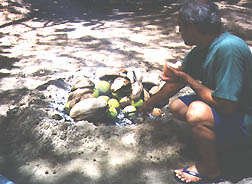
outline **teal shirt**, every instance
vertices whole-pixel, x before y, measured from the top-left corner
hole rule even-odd
[[[206,49],[201,49],[198,47],[193,48],[187,55],[184,59],[183,64],[183,70],[194,78],[201,81],[203,85],[213,90],[212,96],[225,99],[236,102],[239,104],[241,111],[245,113],[244,120],[244,127],[251,136],[252,134],[252,54],[246,43],[242,39],[227,32],[225,32],[212,42],[210,46]]]

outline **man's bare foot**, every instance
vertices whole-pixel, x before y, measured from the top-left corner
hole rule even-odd
[[[178,169],[174,171],[176,175],[176,177],[180,179],[182,181],[187,182],[185,183],[193,182],[197,182],[201,180],[202,178],[199,177],[193,174],[191,174],[184,172],[186,170],[182,169]],[[191,171],[193,173],[199,173],[199,172],[195,165],[192,166],[185,169],[188,171]]]
[[[218,180],[220,173],[212,174],[210,175],[212,176],[205,176],[200,175],[200,173],[196,165],[192,165],[194,166],[183,168],[185,169],[179,169],[174,171],[176,175],[177,178],[184,182],[189,183],[198,182],[206,179],[209,180],[213,179],[213,181]]]

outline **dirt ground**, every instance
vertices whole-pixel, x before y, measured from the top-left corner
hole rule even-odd
[[[65,118],[56,120],[54,116],[58,109],[51,105],[60,100],[64,103],[69,87],[84,76],[94,78],[102,74],[117,71],[122,68],[138,70],[142,73],[144,79],[155,82],[162,69],[164,62],[168,60],[172,61],[181,60],[191,47],[185,46],[176,28],[176,17],[181,1],[170,1],[158,4],[141,3],[133,4],[129,2],[124,4],[116,4],[106,7],[106,1],[98,7],[94,4],[81,0],[68,1],[64,0],[40,0],[36,1],[28,0],[17,1],[11,0],[0,0],[0,114],[0,173],[18,184],[171,184],[175,183],[172,170],[192,164],[198,159],[187,127],[185,123],[173,119],[166,105],[163,109],[166,115],[154,120],[147,118],[143,123],[126,126],[96,126],[91,122],[84,121],[72,122]],[[252,3],[248,1],[218,1],[228,31],[241,36],[252,48],[252,31],[251,27]],[[224,175],[227,181],[223,183],[252,183],[251,158],[252,151],[240,149],[230,151],[220,156]],[[182,95],[191,92],[190,88],[185,88],[177,95]]]

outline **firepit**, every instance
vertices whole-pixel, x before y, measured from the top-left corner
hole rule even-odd
[[[58,119],[65,119],[66,121],[73,122],[84,120],[97,124],[116,125],[125,126],[134,124],[138,124],[144,121],[145,118],[155,119],[162,116],[162,110],[158,108],[154,108],[152,113],[146,116],[139,112],[138,110],[146,100],[156,93],[162,87],[162,83],[157,85],[150,82],[143,82],[141,74],[138,73],[133,70],[128,70],[122,69],[117,72],[103,75],[95,79],[84,77],[76,82],[63,93],[59,96],[59,100],[55,100],[51,105],[58,113],[53,114],[53,118]]]

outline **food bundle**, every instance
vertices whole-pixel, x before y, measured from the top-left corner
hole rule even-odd
[[[142,106],[144,102],[152,95],[156,93],[160,88],[160,87],[154,84],[141,82],[141,77],[136,75],[134,71],[121,70],[115,74],[109,74],[101,76],[98,81],[94,83],[89,79],[85,77],[77,82],[71,89],[65,108],[66,112],[76,121],[82,120],[86,120],[94,122],[101,121],[107,121],[116,118],[119,112],[121,112],[129,117],[134,116],[137,112],[138,108]],[[157,117],[161,114],[155,113]]]

